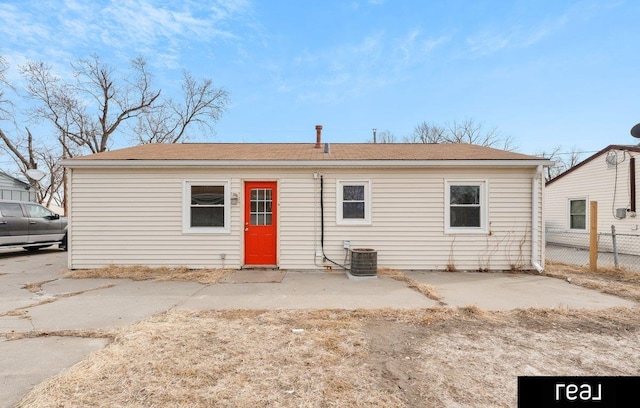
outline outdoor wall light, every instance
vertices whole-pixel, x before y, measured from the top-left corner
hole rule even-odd
[[[239,198],[237,193],[233,193],[230,200],[232,205],[237,205],[239,201]]]

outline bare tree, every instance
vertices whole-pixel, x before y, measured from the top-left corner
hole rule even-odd
[[[498,148],[511,151],[516,149],[513,143],[513,139],[509,136],[503,136],[496,127],[487,128],[483,123],[475,121],[471,119],[466,119],[463,121],[455,121],[448,123],[444,126],[440,126],[423,122],[414,128],[413,134],[409,137],[404,139],[407,143],[465,143]]]
[[[11,114],[9,109],[12,105],[10,100],[6,99],[5,92],[5,88],[12,89],[11,85],[6,81],[6,76],[5,74],[8,67],[4,58],[0,55],[0,120],[5,119]]]
[[[568,152],[562,152],[562,146],[556,146],[550,151],[543,151],[535,154],[538,156],[553,161],[553,165],[547,167],[547,172],[545,176],[546,181],[549,181],[554,178],[572,168],[582,161],[583,153],[579,151],[575,146]]]
[[[63,169],[57,164],[59,160],[86,153],[99,153],[109,149],[115,135],[124,133],[124,125],[137,121],[137,142],[177,142],[185,139],[190,128],[195,125],[211,129],[225,110],[228,102],[228,92],[223,88],[216,88],[210,79],[195,80],[188,72],[183,72],[182,97],[179,102],[169,99],[162,101],[160,97],[161,91],[153,88],[151,75],[143,58],[139,57],[131,61],[130,70],[121,74],[94,55],[71,64],[72,74],[66,80],[55,74],[50,66],[43,62],[30,62],[20,68],[26,83],[26,93],[35,103],[28,113],[31,119],[53,127],[54,147],[34,137],[28,128],[25,136],[20,131],[10,135],[0,127],[0,148],[12,158],[19,170],[26,176],[27,170],[37,168],[38,163],[47,167],[40,169],[48,171],[47,181],[39,183],[39,201],[59,196],[59,188],[65,185]],[[0,57],[0,120],[16,122],[13,106],[5,90],[13,90],[17,97],[23,97],[5,80],[6,62]],[[66,191],[59,202],[66,207]],[[32,185],[38,184],[27,177]]]
[[[139,143],[176,143],[187,139],[187,129],[196,124],[212,131],[212,123],[218,121],[225,110],[228,102],[228,92],[223,88],[215,88],[211,79],[205,79],[198,81],[193,78],[191,74],[185,71],[183,75],[182,86],[182,101],[178,102],[170,99],[154,108],[145,110],[145,114],[139,116],[136,131]]]
[[[152,106],[159,97],[160,91],[151,90],[151,78],[146,69],[146,62],[140,57],[130,62],[132,72],[118,81],[115,77],[114,69],[100,61],[99,57],[95,56],[88,59],[82,59],[72,65],[73,73],[73,81],[64,81],[53,73],[50,66],[42,62],[31,62],[20,68],[27,83],[27,94],[38,103],[31,112],[33,118],[51,124],[55,128],[61,152],[60,157],[54,157],[46,150],[38,156],[49,168],[49,184],[50,188],[47,192],[49,200],[58,193],[59,187],[65,185],[65,174],[62,168],[57,165],[58,159],[71,158],[85,149],[94,154],[107,150],[112,137],[122,123],[141,114]],[[7,140],[3,140],[13,155],[15,163],[24,168],[23,159],[18,155],[17,143],[13,144],[13,150]],[[66,191],[63,191],[62,204],[66,208]],[[30,158],[36,154],[29,151]],[[29,141],[33,140],[29,131]]]
[[[160,95],[160,91],[152,90],[150,74],[146,71],[146,62],[140,57],[131,62],[132,74],[117,82],[113,68],[101,62],[97,55],[89,59],[83,59],[73,65],[75,81],[66,83],[53,74],[49,66],[41,62],[32,62],[21,68],[28,84],[27,89],[31,97],[38,101],[39,105],[33,112],[34,117],[50,122],[58,130],[58,137],[67,157],[71,156],[70,143],[81,148],[86,148],[92,153],[98,153],[107,150],[113,134],[123,122],[140,115],[152,107]]]
[[[378,143],[382,144],[387,143],[397,143],[397,138],[394,134],[387,130],[377,133],[376,131],[376,140],[371,139],[370,138],[369,143]]]
[[[415,127],[412,135],[403,139],[405,143],[447,143],[446,134],[446,129],[443,127],[430,124],[425,121]]]
[[[3,143],[2,149],[8,152],[16,164],[20,172],[29,183],[36,193],[36,198],[38,202],[49,206],[55,198],[55,194],[60,188],[63,182],[63,172],[62,168],[59,164],[59,156],[54,153],[51,149],[42,147],[38,148],[34,147],[34,138],[30,130],[27,127],[25,140],[15,137],[11,138],[6,135],[4,131],[0,128],[0,139]],[[47,179],[37,180],[33,179],[29,174],[29,170],[33,170],[38,168],[38,163],[43,163],[47,169],[38,169],[45,173]],[[63,200],[58,199],[55,203],[63,205]]]

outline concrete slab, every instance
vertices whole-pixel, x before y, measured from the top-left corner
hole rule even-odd
[[[238,283],[207,286],[191,282],[161,282],[114,279],[63,279],[60,272],[66,270],[67,253],[57,250],[11,254],[0,251],[0,314],[26,306],[27,319],[10,315],[0,317],[0,333],[32,331],[111,329],[131,324],[170,309],[235,309],[396,308],[400,309],[439,307],[438,303],[409,288],[406,283],[382,276],[376,278],[350,279],[343,273],[288,271],[280,283]],[[576,286],[560,280],[543,276],[487,273],[405,272],[409,277],[434,286],[449,307],[474,305],[487,310],[499,310],[534,307],[603,308],[615,306],[637,307],[636,303]],[[0,394],[4,397],[0,403],[12,405],[34,385],[80,360],[87,354],[104,346],[107,340],[47,337],[14,341],[2,341],[0,336]],[[22,288],[26,283],[45,282],[39,295]],[[37,301],[54,298],[53,302],[36,306]]]
[[[363,280],[350,280],[344,273],[308,272],[299,272],[289,271],[280,284],[242,284],[209,286],[177,307],[183,309],[289,309],[334,308],[350,309],[365,308],[427,308],[437,306],[436,302],[407,287],[405,283],[385,277]]]
[[[67,337],[43,337],[14,341],[0,341],[0,356],[2,356],[2,368],[0,372],[0,407],[5,408],[14,407],[25,394],[33,387],[48,378],[70,367],[83,359],[90,353],[101,349],[109,343],[107,339],[72,338]]]
[[[0,300],[0,315],[16,309],[23,308],[33,304],[37,301],[33,299],[35,294],[27,290],[14,287],[6,286],[4,280],[0,276]]]
[[[443,302],[449,306],[465,306],[474,305],[485,310],[504,310],[535,307],[544,308],[599,309],[618,306],[629,307],[638,307],[637,303],[618,297],[604,294],[597,291],[573,285],[565,281],[551,277],[519,274],[499,273],[461,272],[432,272],[412,271],[405,274],[420,282],[435,286],[438,292],[443,298]]]
[[[0,334],[16,332],[21,333],[32,331],[34,328],[29,318],[22,317],[16,316],[2,316],[0,319]]]
[[[99,289],[105,289],[111,286],[115,286],[125,282],[130,282],[130,280],[112,279],[60,279],[46,283],[41,286],[43,295],[61,296],[74,293],[91,291]]]
[[[29,275],[39,276],[43,275],[56,276],[62,271],[67,270],[67,252],[53,247],[52,248],[42,249],[38,251],[31,252],[19,249],[0,249],[0,273],[7,274],[23,273]]]
[[[238,270],[220,280],[219,283],[228,283],[232,284],[245,283],[280,283],[286,274],[288,272],[281,270],[264,270],[245,269],[241,270]]]
[[[56,249],[46,249],[35,252],[30,252],[19,249],[15,250],[0,249],[0,314],[31,305],[38,301],[33,299],[35,294],[23,287],[26,285],[59,279],[62,271],[66,270],[66,252]]]
[[[62,297],[53,302],[34,307],[29,309],[32,323],[36,330],[52,331],[59,330],[110,329],[119,327],[137,322],[155,314],[169,310],[181,303],[187,298],[193,295],[203,288],[201,284],[189,282],[159,282],[120,280],[116,286],[104,289],[92,291],[69,297]],[[73,280],[73,282],[56,282],[57,285],[67,286],[65,290],[70,290],[70,286],[76,283],[87,285],[86,280]],[[45,290],[49,290],[49,286],[45,285]]]

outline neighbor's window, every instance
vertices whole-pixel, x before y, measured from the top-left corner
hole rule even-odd
[[[230,203],[227,182],[185,182],[184,193],[184,231],[193,233],[228,232],[229,228],[229,215]]]
[[[370,181],[338,181],[337,188],[337,220],[338,224],[368,224],[371,222],[370,211],[371,204],[370,199]]]
[[[487,220],[486,187],[486,182],[468,181],[448,181],[446,184],[445,199],[447,203],[445,207],[446,227],[446,232],[486,232]]]
[[[582,230],[586,230],[586,199],[573,199],[569,201],[569,219],[570,229]]]

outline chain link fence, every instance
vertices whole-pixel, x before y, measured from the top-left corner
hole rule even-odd
[[[623,268],[627,270],[640,272],[640,234],[618,234],[613,227],[611,232],[598,232],[598,267]],[[589,259],[590,237],[588,232],[579,232],[562,230],[546,229],[546,261],[558,262],[589,267]]]

